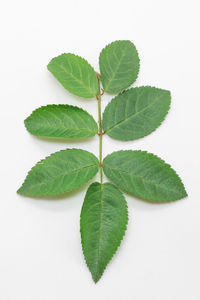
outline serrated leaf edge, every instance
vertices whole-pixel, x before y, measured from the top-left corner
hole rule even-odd
[[[92,118],[95,123],[97,127],[97,130],[95,131],[85,128],[85,129],[70,128],[70,129],[80,131],[85,131],[93,132],[94,134],[93,136],[98,133],[98,128],[97,123],[93,116],[90,114],[85,110],[77,106],[70,105],[66,104],[49,104],[42,106],[33,110],[31,113],[24,121],[25,128],[26,128],[28,132],[35,136],[36,136],[35,134],[28,130],[26,122],[28,121],[28,119],[32,117],[34,113],[40,110],[41,109],[51,107],[71,107],[84,112],[89,116]],[[46,136],[36,135],[38,136],[41,137],[45,137],[50,138],[52,137]],[[57,138],[59,139],[60,137],[53,137],[53,138]],[[70,139],[68,138],[61,137],[61,138],[68,139]],[[81,139],[82,138],[77,138],[79,139]],[[73,138],[69,138],[71,139],[73,139]],[[78,137],[74,137],[76,138]]]
[[[90,63],[84,58],[78,55],[71,53],[65,53],[65,52],[51,59],[47,66],[47,69],[51,72],[49,73],[53,74],[49,68],[49,65],[52,64],[54,59],[66,54],[69,55],[80,58],[81,59],[86,62],[89,67],[92,68],[92,69],[96,75],[96,73],[94,69]],[[94,97],[83,97],[79,96],[79,97],[84,98],[92,98],[97,96],[98,94],[98,89],[97,90],[97,94],[96,94],[89,88],[83,84],[82,83],[82,82],[75,77],[72,75],[74,74],[70,73],[72,77],[76,78],[74,79],[79,82],[80,82],[82,86],[88,90],[93,96]],[[57,79],[54,75],[53,76]],[[97,83],[97,88],[98,86],[98,85]],[[66,89],[65,86],[64,88]],[[71,93],[70,90],[69,92]],[[98,83],[98,81],[96,82]]]
[[[130,86],[135,82],[136,82],[137,79],[139,74],[140,66],[140,59],[138,51],[134,43],[133,43],[129,40],[117,40],[115,41],[114,41],[106,45],[101,51],[99,55],[99,66],[100,64],[100,57],[103,51],[110,46],[112,46],[114,43],[119,42],[129,42],[134,45],[136,52],[138,56],[139,61],[138,62],[138,69],[135,80],[133,80],[135,81],[128,86]],[[125,88],[121,90],[117,93],[122,93],[123,91],[127,89],[128,88]],[[107,92],[105,88],[103,91],[103,92]],[[108,94],[115,94],[113,93],[109,93],[108,91]],[[107,88],[108,90],[108,87]]]
[[[103,125],[103,120],[105,111],[111,104],[112,100],[113,100],[118,97],[118,96],[130,91],[130,90],[142,88],[146,87],[155,89],[169,92],[170,96],[170,101],[168,109],[165,116],[158,125],[158,126],[149,133],[143,135],[138,138],[130,139],[119,139],[115,137],[110,136],[108,132],[114,127],[115,127],[119,124],[123,122],[124,122],[124,120],[119,122],[114,126],[106,131],[103,131],[111,138],[116,140],[125,141],[131,141],[140,139],[149,135],[155,131],[156,131],[159,126],[163,123],[166,118],[171,107],[171,92],[168,90],[166,90],[152,86],[140,86],[138,87],[133,87],[129,89],[127,89],[117,95],[113,98],[111,100],[106,107],[103,113],[102,122],[102,127]],[[127,120],[129,118],[128,116]],[[144,111],[146,108],[143,110]],[[130,118],[132,117],[131,115]],[[104,130],[104,128],[102,129]]]
[[[99,159],[92,153],[86,150],[81,149],[77,148],[66,148],[68,149],[63,149],[59,151],[54,152],[37,162],[36,163],[28,172],[26,176],[24,181],[21,186],[17,191],[18,194],[26,196],[33,196],[33,195],[29,194],[20,193],[20,191],[23,187],[27,180],[27,178],[31,172],[34,167],[39,164],[41,164],[48,158],[55,154],[68,150],[81,150],[85,152],[87,152],[91,154],[96,157],[97,161]],[[69,190],[66,192],[53,194],[53,193],[50,195],[45,193],[40,196],[38,194],[38,197],[59,195],[61,195],[67,193],[68,193],[77,189],[81,186],[83,186],[83,184],[81,184],[77,186],[76,189]],[[97,173],[99,169],[99,163],[84,167],[80,169],[82,169],[90,167],[97,166],[98,168],[97,172],[96,173],[93,177],[94,179],[94,177]],[[34,195],[34,198],[35,197],[37,197],[37,196]]]
[[[175,170],[175,169],[172,168],[171,165],[167,163],[162,159],[158,156],[154,154],[147,151],[139,150],[121,150],[119,151],[115,151],[110,154],[109,154],[105,157],[103,161],[103,166],[104,164],[104,160],[108,157],[112,155],[113,153],[128,152],[136,152],[145,153],[151,155],[152,157],[156,157],[158,159],[163,163],[164,163],[167,168],[173,171],[180,181],[181,184],[185,193],[184,197],[178,198],[180,199],[173,200],[169,200],[166,202],[162,201],[164,202],[158,201],[148,200],[144,198],[138,196],[128,192],[123,189],[116,184],[111,181],[113,180],[111,180],[106,176],[110,181],[121,190],[128,194],[129,194],[139,199],[141,199],[145,201],[145,202],[149,202],[155,204],[157,204],[162,203],[160,204],[166,203],[173,202],[187,197],[188,195],[182,180]],[[106,175],[105,172],[103,173]]]
[[[126,212],[126,222],[124,228],[124,233],[120,240],[119,244],[107,263],[104,268],[101,275],[100,276],[97,280],[94,279],[92,275],[92,277],[95,283],[96,283],[100,280],[103,275],[105,270],[113,258],[114,256],[117,252],[126,233],[128,222],[129,221],[128,206],[126,199],[123,193],[117,186],[112,183],[108,182],[106,182],[102,184],[98,182],[95,182],[91,184],[97,183],[101,185],[101,186],[107,184],[107,183],[111,184],[120,192],[123,197],[125,202]],[[89,266],[85,258],[85,252],[83,248],[82,238],[82,234],[80,229],[81,241],[82,250],[84,259],[84,260],[89,270]],[[80,215],[80,225],[81,223],[81,213]],[[81,212],[82,214],[82,210],[81,208]],[[86,193],[87,195],[87,190]]]

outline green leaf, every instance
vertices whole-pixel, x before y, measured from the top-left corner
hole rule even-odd
[[[105,47],[100,54],[99,61],[101,77],[103,87],[106,92],[111,94],[120,92],[128,87],[136,80],[139,70],[139,59],[137,51],[134,44],[127,40],[117,41],[113,42]]]
[[[167,164],[165,162],[155,155],[144,151],[120,151],[112,153],[105,158],[103,162],[103,168],[104,172],[109,179],[119,187],[125,191],[151,202],[167,202],[177,200],[187,196],[184,186],[181,180],[174,170]]]
[[[98,93],[98,83],[97,79],[96,74],[92,66],[84,59],[80,57],[70,53],[65,53],[61,55],[52,59],[48,65],[47,68],[66,89],[71,93],[81,97],[87,98],[91,98],[95,97]]]
[[[156,129],[161,123],[164,119],[169,110],[170,104],[170,93],[169,91],[156,88],[154,87],[147,86],[143,87],[139,87],[130,89],[125,91],[114,98],[112,100],[107,106],[104,112],[103,117],[103,123],[102,123],[104,131],[111,137],[120,140],[134,140],[143,137],[147,135]]]
[[[93,178],[98,171],[98,159],[91,153],[84,150],[78,149],[68,149],[66,150],[62,150],[53,154],[37,163],[30,171],[27,176],[23,184],[18,191],[19,195],[20,194],[31,196],[56,195],[60,194],[74,190],[79,187],[86,183]]]
[[[101,184],[96,182],[91,185],[88,190],[85,197],[81,213],[80,227],[83,251],[87,265],[92,275],[94,281],[97,282],[103,274],[104,270],[119,246],[125,233],[128,220],[128,214],[126,201],[122,193],[110,183]]]
[[[48,105],[39,108],[32,112],[32,113],[25,121],[25,125],[28,131],[32,134],[36,136],[48,137],[55,138],[82,138],[91,137],[95,135],[98,131],[97,124],[92,116],[82,109],[75,106],[65,105]]]

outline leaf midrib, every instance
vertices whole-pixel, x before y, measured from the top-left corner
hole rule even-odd
[[[90,129],[84,128],[81,129],[68,127],[62,126],[56,126],[58,127],[54,126],[48,126],[50,127],[46,128],[47,130],[52,129],[53,131],[53,129],[57,130],[59,129],[63,130],[62,129],[66,130],[70,130],[85,132],[91,132],[96,134],[97,133],[96,129],[95,131]],[[40,131],[40,129],[37,129],[37,131]],[[43,131],[43,128],[42,129]]]
[[[133,119],[138,115],[148,109],[156,103],[159,99],[156,99],[154,102],[149,105],[146,106],[146,107],[139,111],[135,113],[130,115],[126,118],[121,121],[120,121],[111,127],[107,130],[104,132],[107,133],[113,129],[117,127],[123,123],[128,121],[129,119],[133,118]]]
[[[124,49],[123,54],[119,60],[119,61],[116,67],[115,71],[114,71],[112,76],[108,82],[107,87],[106,85],[105,91],[107,91],[116,75],[119,69],[122,59],[124,58],[126,49]]]
[[[61,117],[55,113],[55,114],[51,111],[48,112],[54,117],[52,118],[56,118],[61,122],[61,126],[64,130],[65,128],[66,127],[68,131],[69,128],[69,130],[84,131],[95,132],[96,134],[98,130],[95,131],[90,129],[91,128],[84,127],[86,128],[82,127],[81,129],[79,128],[74,128],[68,127],[68,128],[65,125],[65,121],[66,123],[65,119],[68,118],[74,122],[72,123],[76,123],[73,118],[73,115],[71,118],[70,114],[66,114],[68,115],[66,117],[64,112],[64,116],[63,118],[59,118]],[[85,120],[83,115],[83,118],[80,117],[80,114],[79,116],[79,120],[83,121],[86,124],[84,125],[88,125]],[[93,123],[93,125],[95,124],[96,126],[96,123],[94,119],[92,119]],[[88,114],[87,118],[88,117],[94,118]],[[87,122],[89,123],[89,125],[91,120]],[[74,112],[72,109],[72,113]],[[61,113],[63,113],[62,110]],[[69,111],[68,111],[69,113],[71,112]]]
[[[97,265],[96,274],[97,272],[96,276],[97,276],[99,269],[99,265],[100,249],[101,234],[102,222],[102,214],[103,210],[102,212],[103,200],[103,186],[100,182],[100,209],[99,224],[99,230],[98,243],[97,258]]]
[[[131,174],[132,175],[137,178],[141,179],[146,182],[148,182],[156,186],[156,187],[160,187],[165,190],[168,191],[170,190],[171,191],[175,193],[177,193],[177,190],[166,188],[162,186],[164,185],[158,184],[157,185],[154,181],[148,180],[147,179],[142,177],[138,175],[133,174],[135,173],[130,173],[126,171],[117,169],[112,167],[110,167],[110,165],[104,163],[104,165],[105,165],[109,168],[113,170],[118,171],[120,173],[124,173],[128,174],[131,178]]]
[[[45,184],[60,177],[68,175],[74,173],[79,172],[84,169],[89,168],[94,166],[98,166],[98,164],[94,164],[92,165],[86,166],[82,168],[74,170],[70,172],[61,174],[57,176],[53,177],[51,177],[51,179],[49,181],[45,180],[36,184],[32,185],[33,186],[39,186],[43,184]]]
[[[63,65],[60,65],[61,69],[63,70],[70,75],[71,75],[71,76],[75,81],[79,82],[81,86],[85,88],[87,90],[95,97],[97,95],[91,90],[92,89],[88,87],[84,84],[85,83],[73,75],[73,73],[68,71]]]

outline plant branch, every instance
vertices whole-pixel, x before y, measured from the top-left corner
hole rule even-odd
[[[102,160],[102,136],[104,133],[102,132],[102,128],[101,111],[101,95],[100,80],[100,76],[96,71],[96,75],[98,80],[98,96],[97,94],[96,98],[98,102],[98,127],[99,143],[99,159],[100,175],[100,182],[102,185],[103,181],[103,176],[102,165],[103,167]]]

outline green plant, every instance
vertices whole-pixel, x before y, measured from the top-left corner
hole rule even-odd
[[[82,208],[80,222],[82,247],[86,262],[95,282],[99,280],[105,268],[117,249],[125,233],[128,220],[128,214],[126,201],[120,189],[150,202],[161,203],[177,200],[187,196],[183,183],[174,170],[162,160],[153,154],[143,151],[117,151],[102,159],[102,136],[107,133],[111,138],[125,141],[138,139],[149,134],[159,126],[168,112],[170,105],[170,91],[148,86],[137,87],[126,90],[136,79],[139,71],[139,58],[135,46],[129,41],[115,41],[104,48],[99,56],[100,74],[95,72],[91,65],[84,59],[73,54],[63,54],[52,59],[47,68],[69,92],[84,98],[96,98],[98,103],[98,126],[92,116],[80,108],[68,105],[49,105],[36,109],[25,121],[25,126],[30,133],[36,136],[54,138],[88,138],[99,134],[99,159],[92,153],[79,149],[67,149],[55,153],[37,163],[30,171],[18,192],[23,195],[30,196],[56,195],[71,191],[91,180],[100,169],[100,183],[96,182],[91,184],[87,191]],[[101,96],[106,92],[112,94],[120,93],[106,106],[102,120],[101,113]],[[112,183],[103,183],[103,170],[107,177]]]

